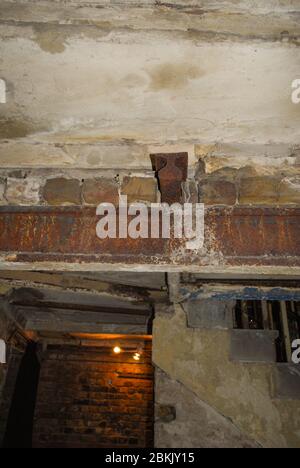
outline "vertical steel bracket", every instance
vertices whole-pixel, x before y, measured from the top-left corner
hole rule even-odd
[[[182,193],[182,183],[187,180],[188,172],[188,153],[173,153],[169,154],[161,153],[159,154],[154,154],[150,155],[152,163],[153,169],[156,173],[159,184],[159,188],[161,193],[161,202],[170,204],[177,203],[182,203],[183,194]]]

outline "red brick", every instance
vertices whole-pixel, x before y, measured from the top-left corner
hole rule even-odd
[[[49,350],[48,357],[43,361],[36,412],[36,420],[34,438],[34,447],[117,447],[151,447],[153,443],[153,377],[149,380],[139,379],[140,374],[149,374],[153,371],[149,354],[147,365],[133,363],[130,356],[121,358],[124,362],[120,363],[118,357],[112,357],[110,350],[100,353],[92,349],[88,350],[83,348],[69,347],[61,348]],[[137,377],[125,380],[116,376],[117,371]],[[67,360],[72,354],[74,361]],[[57,356],[56,361],[52,356]],[[52,360],[48,360],[51,354]]]

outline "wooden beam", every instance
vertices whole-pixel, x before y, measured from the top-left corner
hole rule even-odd
[[[23,326],[25,330],[44,332],[42,331],[66,333],[119,334],[148,334],[151,327],[151,311],[145,311],[114,309],[105,309],[101,312],[96,312],[69,308],[65,309],[42,307],[16,307],[18,314],[21,314],[24,320]]]
[[[62,272],[55,272],[13,271],[8,270],[4,271],[0,271],[0,294],[4,294],[12,287],[18,287],[22,286],[33,287],[40,285],[58,290],[88,291],[99,295],[111,295],[122,299],[142,300],[146,298],[151,302],[166,302],[167,298],[166,284],[163,273],[140,273],[130,274],[126,280],[127,273],[94,273],[86,272],[73,274]]]
[[[106,323],[106,324],[82,322],[83,323],[77,323],[70,321],[59,320],[44,322],[46,321],[34,319],[36,320],[28,320],[26,324],[26,330],[29,331],[43,332],[72,333],[102,334],[136,335],[142,335],[149,334],[148,326],[141,324],[134,325],[124,324]]]
[[[267,301],[262,301],[262,308],[263,322],[264,328],[265,330],[269,330],[271,329],[269,315],[268,305]]]
[[[289,325],[288,318],[287,306],[285,301],[281,301],[281,317],[282,325],[284,336],[286,350],[287,358],[288,362],[291,362],[292,358],[292,345],[291,341]]]
[[[28,320],[33,321],[35,320],[47,323],[51,321],[61,321],[61,320],[81,323],[83,322],[99,324],[113,323],[122,324],[146,324],[151,316],[151,312],[146,313],[134,311],[130,312],[125,310],[122,314],[122,310],[115,309],[107,310],[100,312],[94,312],[83,310],[69,309],[47,308],[19,307],[15,308]]]

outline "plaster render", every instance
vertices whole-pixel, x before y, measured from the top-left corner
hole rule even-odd
[[[190,390],[180,383],[172,379],[166,374],[157,368],[155,373],[156,391],[156,405],[155,444],[155,448],[258,448],[258,444],[251,440],[235,427],[231,421],[218,413],[212,408],[201,400]],[[166,407],[175,409],[175,417],[173,421],[163,420],[159,417],[160,409]]]
[[[153,146],[173,146],[190,148],[190,165],[196,162],[193,146],[200,154],[202,146],[212,147],[227,144],[223,165],[236,165],[236,147],[241,148],[245,164],[251,160],[264,167],[295,166],[294,148],[299,144],[300,108],[291,102],[291,84],[299,74],[299,3],[290,1],[269,1],[262,5],[258,2],[209,1],[169,2],[66,2],[1,2],[0,11],[1,52],[0,75],[8,85],[7,104],[0,107],[0,163],[2,167],[150,168],[149,153]],[[213,158],[207,159],[207,167],[220,164],[214,150]]]
[[[246,364],[229,361],[230,341],[230,332],[226,331],[193,329],[187,328],[186,317],[181,307],[177,305],[173,316],[161,314],[157,315],[154,322],[153,340],[153,358],[154,364],[197,396],[202,401],[209,405],[222,415],[230,419],[237,428],[250,438],[265,447],[300,447],[299,428],[299,400],[288,400],[273,399],[272,387],[276,370],[276,364]]]
[[[207,141],[216,141],[254,143],[265,143],[271,141],[279,143],[299,143],[299,108],[291,102],[290,93],[292,82],[298,74],[299,48],[268,44],[257,45],[195,43],[189,40],[171,39],[156,33],[112,34],[105,38],[92,39],[88,38],[69,38],[67,47],[59,54],[51,54],[43,49],[20,30],[18,38],[5,38],[5,31],[0,31],[3,38],[0,72],[6,79],[14,83],[14,97],[1,112],[1,138],[8,139],[49,132],[56,135],[57,142],[95,139],[102,140],[124,139],[148,143],[162,143],[181,140],[196,141],[204,135]]]

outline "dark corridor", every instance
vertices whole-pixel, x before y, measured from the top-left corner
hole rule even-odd
[[[34,343],[29,343],[20,365],[19,371],[13,396],[8,418],[6,431],[4,437],[3,444],[3,448],[32,448],[33,425],[40,370],[40,364],[37,355],[37,345]]]

